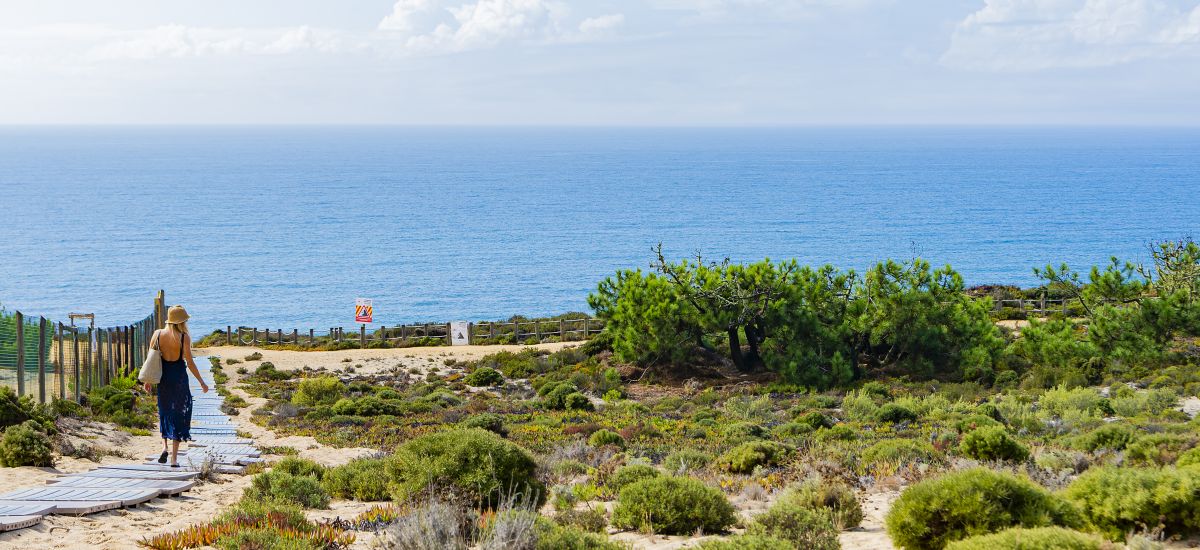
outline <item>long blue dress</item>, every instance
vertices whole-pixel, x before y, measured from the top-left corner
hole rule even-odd
[[[158,407],[160,431],[164,439],[179,441],[189,441],[192,410],[192,396],[189,388],[188,373],[181,345],[180,356],[170,361],[164,357],[162,361],[162,374],[158,388]],[[181,338],[188,338],[185,333]]]

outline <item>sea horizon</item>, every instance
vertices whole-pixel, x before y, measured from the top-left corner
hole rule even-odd
[[[7,261],[0,267],[0,306],[60,320],[73,311],[95,311],[98,325],[140,319],[158,288],[193,311],[197,335],[232,324],[294,329],[352,326],[354,298],[373,298],[379,323],[499,319],[587,311],[586,298],[600,280],[620,269],[649,267],[652,247],[661,241],[672,260],[692,257],[697,250],[712,260],[795,260],[863,271],[878,260],[918,257],[959,270],[968,284],[1036,285],[1032,268],[1065,262],[1084,270],[1111,257],[1143,261],[1147,242],[1195,234],[1200,216],[1200,130],[1191,127],[922,125],[918,126],[416,126],[334,125],[140,125],[0,126],[0,191],[16,223],[0,229]]]

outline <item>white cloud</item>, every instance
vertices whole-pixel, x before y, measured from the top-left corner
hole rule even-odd
[[[98,60],[173,58],[240,55],[281,55],[304,51],[333,53],[366,48],[363,44],[344,41],[338,32],[304,26],[278,29],[263,29],[201,28],[172,24],[145,30],[123,31],[109,29],[91,33],[93,45],[87,52],[86,58]]]
[[[1095,67],[1119,64],[1145,58],[1200,53],[1200,7],[1194,2],[1183,3],[1160,0],[987,0],[986,5],[960,22],[953,33],[950,46],[940,61],[945,65],[962,68],[1007,71],[1037,70],[1060,67]]]
[[[622,25],[625,19],[624,14],[611,14],[588,18],[582,21],[579,25],[580,32],[587,34],[604,32]]]
[[[392,13],[383,18],[377,28],[398,36],[409,53],[419,52],[460,51],[494,46],[507,42],[544,42],[575,41],[617,26],[625,20],[622,13],[579,18],[572,13],[565,2],[554,0],[478,0],[464,4],[449,0],[398,0],[393,6]]]

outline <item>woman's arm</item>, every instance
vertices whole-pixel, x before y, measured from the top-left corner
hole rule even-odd
[[[187,367],[200,383],[203,392],[207,393],[209,388],[201,376],[193,358],[190,342],[190,337],[183,337],[181,343],[183,351],[183,355],[186,359]]]

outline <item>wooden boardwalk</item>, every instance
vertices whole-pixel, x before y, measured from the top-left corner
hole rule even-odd
[[[171,498],[191,489],[204,468],[210,468],[219,473],[244,473],[246,465],[262,461],[251,439],[238,438],[234,423],[219,409],[225,398],[218,395],[210,372],[201,372],[211,390],[208,394],[201,393],[196,380],[191,380],[194,401],[191,433],[195,439],[179,451],[179,467],[175,468],[157,463],[158,455],[147,457],[143,463],[105,465],[90,471],[65,474],[50,480],[45,485],[0,493],[0,532],[38,525],[47,514],[83,515],[126,507],[134,507],[157,498]]]

